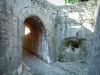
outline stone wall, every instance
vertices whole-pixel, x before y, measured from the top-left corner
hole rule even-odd
[[[35,15],[39,17],[43,22],[44,26],[46,30],[46,32],[49,48],[49,55],[48,55],[50,63],[55,61],[55,48],[54,48],[55,43],[54,39],[55,41],[55,27],[54,29],[55,21],[55,14],[53,14],[57,11],[56,10],[55,6],[54,6],[46,1],[44,0],[0,0],[0,17],[1,15],[0,20],[0,50],[1,50],[0,55],[0,75],[20,75],[21,71],[22,71],[22,64],[21,66],[22,58],[22,38],[24,34],[24,28],[23,23],[25,19],[26,18],[31,15]],[[19,70],[20,72],[18,72]]]
[[[57,45],[56,49],[57,51],[61,43],[62,39],[72,37],[85,38],[86,40],[86,46],[88,47],[86,47],[88,51],[91,50],[93,37],[94,33],[95,23],[96,14],[97,10],[96,12],[97,8],[96,10],[97,6],[96,3],[93,1],[90,1],[86,2],[82,2],[74,4],[67,5],[67,4],[63,6],[61,6],[61,10],[59,11],[58,12],[56,16],[56,23],[57,21],[56,28],[56,39],[57,37],[56,41]]]
[[[60,44],[62,39],[63,39],[66,37],[76,36],[76,32],[78,32],[78,37],[84,37],[88,40],[91,41],[92,35],[93,34],[90,30],[85,27],[84,27],[83,23],[85,23],[86,26],[88,24],[94,27],[95,21],[95,12],[94,12],[96,7],[95,2],[90,1],[90,2],[79,3],[74,5],[67,5],[60,7],[60,8],[53,5],[45,0],[0,0],[0,51],[1,49],[0,56],[0,75],[20,75],[22,71],[22,40],[24,33],[24,27],[23,23],[25,19],[29,16],[34,15],[39,17],[42,21],[46,31],[47,39],[48,43],[49,51],[48,57],[49,63],[56,61],[56,51]],[[74,26],[78,25],[82,27],[78,29],[74,29],[74,31],[72,31],[73,29],[71,28],[72,24]],[[77,14],[79,17],[76,18],[74,15],[74,18],[68,16],[72,16],[72,14]],[[91,47],[91,42],[88,42],[90,47],[89,48]],[[56,22],[55,21],[55,15],[56,17]],[[56,14],[57,10],[59,12]],[[56,44],[57,46],[55,50],[55,48]],[[57,35],[55,36],[55,33]],[[55,30],[56,27],[56,32]],[[54,40],[57,39],[56,41]],[[57,25],[56,23],[57,22]],[[80,35],[81,34],[83,35]]]
[[[99,75],[100,73],[100,63],[99,65],[100,61],[100,0],[98,0],[98,4],[97,2],[98,6],[98,14],[96,20],[95,33],[93,44],[92,50],[90,55],[89,58],[88,68],[88,72],[87,75]]]
[[[20,38],[22,37],[18,35],[20,35],[19,32],[18,27],[20,30],[19,24],[21,23],[19,19],[19,18],[13,16],[12,13],[12,8],[9,8],[7,2],[5,0],[1,0],[0,3],[0,17],[1,15],[0,20],[0,35],[1,33],[0,40],[0,50],[1,50],[0,54],[1,52],[0,57],[0,75],[11,75],[13,71],[16,73],[17,73],[16,69],[18,69],[18,68],[21,64],[21,40]]]

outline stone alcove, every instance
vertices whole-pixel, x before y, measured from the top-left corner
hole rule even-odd
[[[75,37],[69,37],[71,38],[67,38],[63,39],[59,48],[58,62],[59,61],[68,61],[69,62],[78,61],[82,60],[86,58],[87,54],[84,42],[86,40],[83,38],[80,39]]]

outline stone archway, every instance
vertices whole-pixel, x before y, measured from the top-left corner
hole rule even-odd
[[[46,31],[43,24],[41,20],[38,16],[30,16],[28,17],[24,20],[24,31],[25,33],[23,37],[23,42],[22,46],[23,48],[23,52],[26,51],[27,51],[33,55],[36,56],[41,59],[47,62],[49,61],[47,59],[49,58],[47,58],[49,53],[48,52],[48,44],[47,40]]]

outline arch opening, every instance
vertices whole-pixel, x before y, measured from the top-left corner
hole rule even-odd
[[[29,16],[29,17],[25,19],[24,24],[24,29],[23,44],[22,43],[23,51],[23,55],[25,55],[25,51],[26,51],[32,55],[33,57],[33,55],[47,62],[48,62],[47,58],[45,57],[48,57],[48,46],[46,34],[46,31],[40,18],[36,16]]]

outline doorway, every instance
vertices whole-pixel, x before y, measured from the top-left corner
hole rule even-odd
[[[45,61],[46,62],[48,62],[48,58],[47,58],[49,55],[47,38],[46,33],[46,31],[42,22],[40,18],[36,16],[29,16],[29,17],[25,19],[24,24],[24,31],[23,42],[22,46],[23,50],[23,55],[25,51],[26,51],[32,55],[33,55]]]

